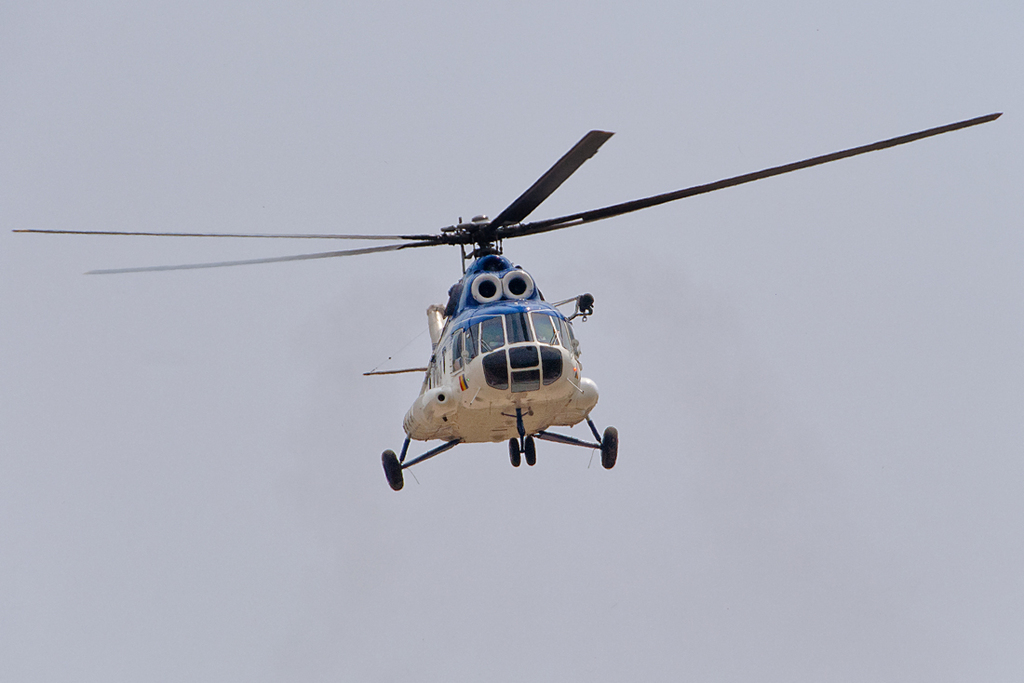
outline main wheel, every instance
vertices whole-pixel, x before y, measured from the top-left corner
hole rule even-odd
[[[527,436],[525,440],[525,447],[524,449],[525,459],[528,466],[534,466],[536,463],[536,451],[535,442],[533,436]]]
[[[508,443],[510,460],[513,467],[519,467],[521,463],[519,440],[515,438],[511,438]]]
[[[609,469],[613,468],[617,460],[618,440],[618,433],[616,427],[609,427],[604,431],[601,443],[601,457],[602,465],[605,469]]]
[[[395,452],[391,450],[385,450],[382,455],[382,462],[388,483],[393,490],[398,491],[402,489],[404,485],[404,480],[402,467]]]

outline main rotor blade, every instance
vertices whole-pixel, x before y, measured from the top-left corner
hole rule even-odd
[[[595,154],[598,150],[614,133],[594,130],[588,133],[518,198],[498,215],[491,223],[492,227],[520,223],[564,182],[570,176]]]
[[[933,136],[993,121],[1000,117],[1002,113],[995,113],[978,117],[845,150],[714,182],[571,215],[536,222],[497,228],[496,239],[502,239],[540,233],[579,225],[620,215],[696,195],[710,192],[874,151],[889,148]]]
[[[358,240],[428,240],[434,238],[434,235],[366,235],[344,234],[287,234],[237,233],[188,233],[166,232],[100,231],[59,229],[16,229],[11,232],[20,233],[95,235],[132,236],[185,237],[219,237],[242,238],[287,239],[335,239]]]
[[[392,245],[337,251],[276,257],[230,261],[162,266],[141,267],[97,270],[89,271],[85,274],[95,274],[99,275],[198,269],[213,268],[319,259],[368,254],[372,253],[396,251],[408,248],[435,246],[443,243],[434,241],[425,241],[396,245]]]

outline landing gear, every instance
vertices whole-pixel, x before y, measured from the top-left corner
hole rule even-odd
[[[387,480],[393,490],[398,491],[402,489],[404,484],[403,470],[448,450],[462,442],[458,439],[452,440],[425,453],[408,462],[403,462],[410,442],[408,438],[403,448],[401,460],[392,450],[385,450],[382,455],[382,462]]]
[[[536,463],[536,448],[533,436],[526,436],[522,441],[522,445],[520,445],[520,439],[514,438],[509,439],[508,444],[510,460],[513,467],[520,467],[524,455],[527,466],[533,467]]]
[[[587,423],[594,437],[595,442],[589,442],[569,436],[543,431],[538,432],[529,438],[532,442],[533,437],[548,441],[600,450],[602,465],[605,469],[611,469],[616,464],[618,447],[618,433],[616,427],[607,427],[602,436],[592,421],[587,417]],[[535,451],[533,451],[532,444],[527,443],[527,447],[533,452],[533,457],[535,462]],[[533,464],[530,460],[530,453],[527,457],[529,464]]]
[[[533,436],[525,436],[524,453],[527,465],[533,467],[536,463],[536,451],[535,442]]]
[[[513,467],[519,467],[521,463],[520,447],[519,440],[515,438],[510,438],[508,444],[510,460]]]
[[[391,450],[385,450],[382,455],[382,462],[388,483],[394,491],[398,491],[402,489],[404,485],[404,480],[402,467],[395,452]]]
[[[604,431],[600,446],[602,466],[606,469],[610,469],[614,467],[617,459],[618,441],[618,433],[616,428],[610,426]]]
[[[607,427],[602,435],[590,419],[586,420],[595,440],[587,441],[570,436],[541,431],[527,435],[520,412],[517,416],[517,425],[520,436],[508,439],[508,446],[510,461],[513,467],[520,467],[524,458],[529,467],[536,465],[536,439],[600,450],[602,466],[606,469],[612,469],[617,461],[618,441],[618,433],[615,427]],[[382,454],[382,465],[389,485],[395,492],[404,488],[404,470],[453,448],[460,443],[461,439],[455,439],[434,448],[419,456],[406,461],[406,457],[411,439],[407,438],[402,448],[401,457],[391,450],[385,450]]]

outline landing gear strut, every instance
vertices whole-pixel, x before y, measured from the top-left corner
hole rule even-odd
[[[602,466],[606,469],[611,469],[616,464],[618,447],[618,433],[615,427],[607,427],[603,435],[598,431],[592,420],[586,418],[596,442],[589,442],[569,436],[542,431],[534,435],[537,439],[601,450]]]

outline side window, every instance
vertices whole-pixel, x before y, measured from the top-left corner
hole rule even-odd
[[[561,344],[565,348],[571,351],[572,349],[571,339],[569,334],[568,325],[564,319],[558,317],[557,322]]]
[[[467,352],[467,362],[470,361],[478,355],[479,351],[479,334],[480,324],[466,328],[466,335],[465,348]]]
[[[436,354],[431,359],[429,366],[429,373],[428,386],[432,388],[439,384],[439,361]]]
[[[554,322],[552,316],[542,313],[535,312],[531,314],[537,341],[542,343],[554,345],[558,343],[558,339],[556,335]]]
[[[581,354],[579,341],[574,337],[573,327],[571,323],[567,321],[566,324],[570,341],[571,348],[575,355],[578,356]]]
[[[452,363],[453,371],[457,372],[461,370],[463,365],[463,354],[464,334],[462,330],[456,332],[454,339],[453,354]]]
[[[471,340],[470,329],[466,328],[460,332],[461,362],[462,360],[463,365],[467,365],[472,358],[471,352],[469,346]]]
[[[502,324],[502,318],[499,316],[483,321],[480,325],[480,353],[485,353],[495,350],[504,346],[505,340]]]
[[[561,338],[562,346],[571,352],[575,355],[579,355],[578,350],[579,346],[574,337],[571,324],[563,319],[558,319],[558,327]]]

